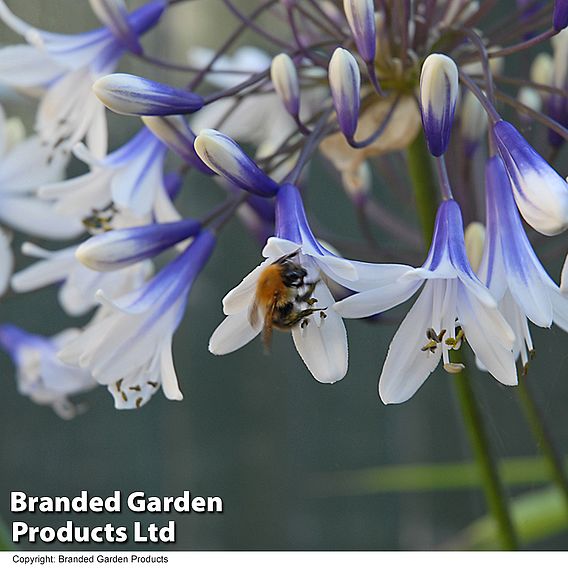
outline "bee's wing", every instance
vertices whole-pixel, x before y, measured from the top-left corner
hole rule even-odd
[[[248,319],[250,324],[254,329],[257,325],[259,320],[259,309],[260,307],[258,302],[256,298],[255,299],[249,310]]]
[[[266,310],[264,316],[264,323],[262,331],[262,339],[264,346],[265,351],[267,354],[270,350],[273,328],[273,319],[274,313],[276,306],[276,302],[273,302]]]

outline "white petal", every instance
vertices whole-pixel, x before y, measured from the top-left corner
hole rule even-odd
[[[66,278],[76,262],[74,256],[75,246],[59,251],[46,260],[42,260],[20,271],[13,276],[11,284],[14,291],[22,293],[38,289],[61,281]]]
[[[556,290],[550,290],[550,299],[553,309],[553,317],[554,323],[560,327],[565,331],[568,332],[568,296]]]
[[[4,231],[0,229],[0,296],[3,295],[7,288],[13,268],[14,260],[8,236]]]
[[[81,222],[77,219],[61,215],[55,212],[52,205],[33,198],[19,197],[2,197],[0,201],[0,219],[9,226],[35,236],[53,239],[68,239],[76,237],[85,231]]]
[[[266,258],[276,259],[300,250],[301,246],[286,239],[282,239],[277,237],[270,237],[261,254]]]
[[[240,284],[231,290],[223,299],[223,311],[225,315],[234,315],[244,310],[248,310],[252,303],[255,292],[258,279],[261,273],[264,269],[272,261],[268,260],[257,267],[242,280]]]
[[[92,120],[86,136],[87,145],[93,156],[99,159],[103,159],[107,155],[108,139],[108,133],[106,113],[106,108],[102,105],[96,105]]]
[[[435,353],[420,350],[427,342],[425,332],[432,324],[432,310],[434,299],[434,287],[438,284],[434,281],[428,281],[419,297],[401,324],[391,342],[379,381],[379,395],[385,404],[404,402],[413,396],[437,366],[441,357],[442,349],[437,349]]]
[[[160,354],[160,366],[162,386],[163,392],[167,399],[172,400],[183,400],[183,395],[179,387],[178,380],[174,365],[172,353],[172,337],[170,337],[165,341]]]
[[[0,82],[15,87],[27,87],[47,85],[60,75],[65,69],[53,61],[50,56],[41,50],[29,45],[14,45],[0,48]]]
[[[248,310],[244,310],[236,314],[227,316],[221,324],[216,329],[212,335],[209,342],[209,351],[216,355],[222,355],[230,353],[239,349],[256,337],[260,333],[262,326],[262,322],[260,317],[256,326],[252,327],[249,321],[249,317]]]
[[[321,319],[320,313],[316,313],[305,320],[309,323],[304,327],[297,325],[292,330],[293,339],[298,352],[309,370],[317,381],[324,383],[334,383],[342,379],[347,372],[348,364],[348,352],[347,335],[343,321],[339,315],[328,309],[325,319]],[[333,298],[326,285],[321,283],[316,286],[314,294],[318,299],[317,306],[332,306]]]
[[[464,287],[458,286],[458,317],[464,331],[466,340],[482,364],[495,379],[506,385],[517,385],[517,377],[513,349],[515,342],[515,336],[512,330],[498,310],[487,306],[480,302],[476,296],[468,293]]]
[[[358,318],[367,317],[390,309],[408,300],[418,289],[422,285],[422,281],[395,281],[393,282],[385,283],[379,287],[355,294],[335,304],[334,309],[342,316],[346,318]]]

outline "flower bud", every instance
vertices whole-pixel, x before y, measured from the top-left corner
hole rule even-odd
[[[477,272],[480,265],[483,254],[485,239],[485,227],[482,223],[476,222],[472,222],[467,227],[464,234],[466,252],[470,265],[474,272]]]
[[[124,0],[89,0],[91,8],[100,21],[110,30],[112,34],[132,52],[138,55],[142,54],[143,50],[137,34],[132,27],[128,19],[128,11]]]
[[[93,90],[102,103],[111,110],[119,114],[142,116],[161,116],[191,113],[200,109],[204,102],[200,96],[190,92],[133,75],[118,73],[102,77],[93,84]]]
[[[479,143],[485,134],[487,129],[488,123],[487,115],[485,110],[475,95],[469,91],[466,91],[462,99],[461,106],[461,131],[465,147],[466,156],[471,157],[475,151]]]
[[[227,136],[213,129],[206,129],[201,131],[195,140],[194,147],[198,155],[205,164],[214,171],[239,187],[252,193],[266,197],[274,196],[278,190],[278,184],[264,173],[244,152],[236,142]]]
[[[556,31],[560,31],[567,27],[568,27],[568,0],[555,0],[554,4],[553,19],[553,26]]]
[[[282,53],[273,58],[271,66],[271,79],[276,92],[279,96],[289,114],[298,118],[300,105],[300,91],[298,75],[295,65],[291,58],[286,53]]]
[[[499,152],[502,158],[511,181],[515,200],[518,208],[526,222],[539,232],[548,236],[559,234],[568,227],[568,183],[548,164],[510,123],[500,120],[493,125],[493,131]]]
[[[182,158],[183,160],[203,173],[210,175],[214,173],[209,167],[204,164],[195,151],[194,144],[196,137],[184,118],[181,116],[174,115],[165,117],[157,116],[143,116],[142,121],[151,132],[170,149]]]
[[[359,53],[366,63],[371,63],[375,60],[376,46],[376,32],[373,0],[344,0],[343,4],[346,17]]]
[[[354,57],[345,49],[338,47],[335,51],[330,61],[328,74],[330,87],[334,106],[340,128],[347,139],[352,139],[356,131],[359,114],[360,102],[360,85],[361,79],[358,65]]]
[[[189,219],[177,222],[161,224],[154,224],[125,229],[113,230],[92,237],[80,245],[75,254],[76,258],[83,264],[92,270],[101,271],[114,271],[155,256],[163,251],[184,240],[199,233],[201,226],[199,222]]]
[[[440,156],[445,153],[449,142],[459,88],[458,83],[458,70],[454,60],[442,54],[432,54],[426,58],[422,68],[420,80],[420,87],[422,122],[429,150],[434,156]]]

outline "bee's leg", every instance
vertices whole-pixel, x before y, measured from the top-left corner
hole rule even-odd
[[[320,281],[319,279],[313,282],[305,283],[307,290],[302,294],[296,296],[296,301],[306,303],[309,305],[312,305],[317,302],[317,299],[311,297],[316,287]]]
[[[327,308],[308,308],[291,314],[286,320],[286,327],[292,327],[301,322],[303,326],[307,325],[307,318],[311,315],[317,312],[323,313]]]

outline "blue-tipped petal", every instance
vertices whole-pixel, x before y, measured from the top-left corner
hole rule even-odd
[[[300,91],[298,75],[295,65],[289,55],[282,53],[272,59],[271,70],[271,78],[274,88],[284,105],[289,114],[294,117],[298,117],[300,109]]]
[[[183,117],[174,115],[166,117],[156,116],[143,116],[142,120],[148,129],[169,148],[181,157],[186,162],[200,171],[208,175],[213,175],[214,173],[200,158],[197,154],[194,147],[195,135]]]
[[[330,87],[338,122],[341,130],[347,139],[352,139],[356,132],[359,115],[360,103],[360,86],[361,80],[360,71],[357,62],[350,52],[340,47],[335,50],[330,61],[328,73]]]
[[[162,116],[191,113],[200,109],[203,105],[203,99],[199,95],[147,79],[129,74],[115,73],[98,79],[93,85],[93,90],[102,103],[111,110],[119,114],[139,116]]]
[[[376,29],[374,9],[374,4],[373,0],[344,0],[343,4],[346,17],[359,53],[366,63],[370,63],[374,62],[376,50]]]
[[[493,126],[493,130],[499,151],[513,186],[514,196],[517,206],[526,222],[542,234],[549,236],[555,235],[565,230],[568,226],[568,184],[524,138],[511,123],[500,120]]]
[[[236,142],[227,136],[215,130],[207,129],[201,131],[195,140],[194,147],[197,154],[206,165],[214,171],[242,189],[264,197],[273,197],[278,191],[278,184],[264,173],[244,152]]]
[[[170,247],[198,233],[202,227],[199,222],[192,220],[184,220],[178,222],[162,224],[157,224],[118,230],[109,231],[91,238],[79,246],[76,252],[77,259],[88,268],[99,271],[110,271],[117,270],[155,256]]]
[[[455,62],[450,58],[444,55],[435,53],[427,57],[422,68],[420,80],[420,92],[422,121],[428,147],[432,155],[440,156],[446,152],[449,143],[459,89],[458,82],[458,71]]]
[[[568,0],[555,0],[554,6],[553,17],[553,26],[556,31],[560,31],[568,27]]]

